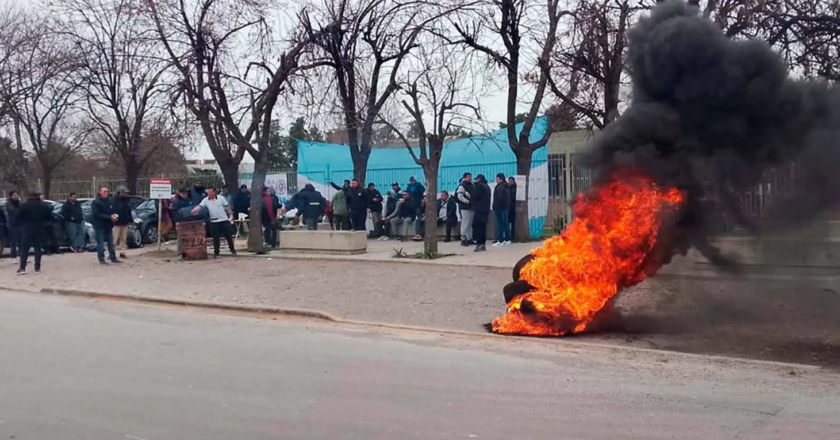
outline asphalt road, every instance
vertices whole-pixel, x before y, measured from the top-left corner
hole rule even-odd
[[[0,292],[0,439],[67,440],[144,439],[148,440],[353,439],[704,439],[840,439],[840,379],[832,372],[665,353],[647,353],[614,348],[595,348],[512,338],[482,338],[236,316],[192,310]]]

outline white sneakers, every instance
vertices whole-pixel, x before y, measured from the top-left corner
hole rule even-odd
[[[506,247],[511,245],[511,242],[509,241],[506,241],[502,242],[495,242],[491,245],[494,247]]]

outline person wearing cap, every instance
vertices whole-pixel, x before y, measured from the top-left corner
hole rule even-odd
[[[133,222],[132,211],[128,194],[128,190],[124,187],[119,187],[116,196],[113,201],[113,213],[117,216],[114,222],[114,246],[120,254],[120,258],[126,258],[125,251],[127,247],[128,226]]]
[[[391,186],[392,190],[390,190],[394,193],[395,197],[395,198],[399,199],[400,195],[402,192],[402,190],[398,182],[393,182]]]
[[[203,200],[207,197],[207,192],[203,185],[201,181],[196,181],[193,187],[189,193],[189,197],[192,205],[197,205]]]
[[[476,245],[475,252],[479,252],[486,251],[486,238],[487,226],[491,209],[491,192],[486,179],[483,174],[476,175],[476,183],[471,200],[474,212],[473,225],[473,232]]]
[[[472,199],[472,194],[474,190],[474,186],[471,173],[465,172],[456,190],[455,198],[461,214],[461,229],[460,234],[462,246],[466,247],[473,244],[473,223],[474,215]]]
[[[384,219],[393,237],[402,240],[406,238],[411,222],[414,222],[417,217],[417,209],[412,200],[408,191],[403,191],[402,198],[397,202],[396,209],[388,217]],[[401,225],[405,225],[405,229],[401,231]]]
[[[382,220],[382,235],[378,240],[385,241],[390,239],[392,232],[391,224],[389,219],[395,217],[395,213],[399,204],[398,194],[393,191],[389,191],[387,194],[387,200],[386,200],[384,216]]]
[[[422,201],[426,190],[424,186],[416,180],[415,176],[411,176],[406,190],[407,190],[411,197],[414,205],[418,211],[418,215],[421,208]]]
[[[366,226],[367,214],[370,204],[369,195],[366,189],[361,187],[357,179],[353,179],[349,187],[346,192],[346,198],[351,220],[352,229],[355,231],[366,231]]]
[[[373,236],[378,237],[382,235],[382,222],[383,200],[382,194],[376,189],[375,184],[371,182],[368,185],[367,190],[369,198],[369,207],[371,215],[371,219],[373,224]]]

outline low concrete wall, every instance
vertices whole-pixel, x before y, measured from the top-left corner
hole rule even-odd
[[[281,250],[285,253],[300,253],[346,255],[359,254],[365,253],[367,248],[367,233],[362,231],[314,231],[298,230],[296,231],[284,231],[280,234]]]

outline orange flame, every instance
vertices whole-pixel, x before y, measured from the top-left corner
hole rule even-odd
[[[604,182],[579,195],[574,202],[575,219],[561,235],[548,239],[543,246],[532,252],[533,258],[521,269],[520,278],[532,286],[534,290],[515,297],[508,305],[507,313],[492,322],[492,331],[504,334],[540,335],[562,335],[584,331],[597,313],[621,290],[639,283],[663,265],[655,249],[662,230],[664,214],[676,212],[684,200],[683,194],[675,188],[662,188],[650,178],[630,169],[620,169]]]

